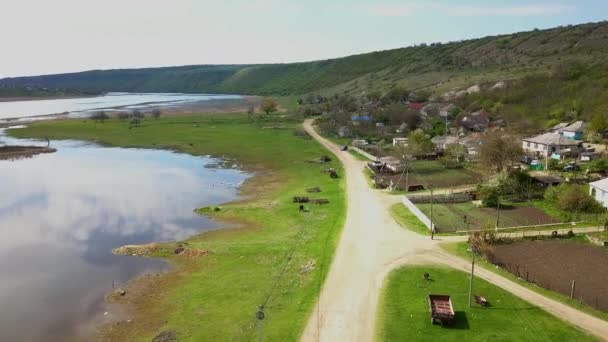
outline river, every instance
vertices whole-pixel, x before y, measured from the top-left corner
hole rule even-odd
[[[52,144],[58,152],[15,161],[0,161],[0,284],[0,307],[2,311],[0,322],[0,341],[54,341],[79,340],[91,332],[91,327],[115,318],[113,311],[103,303],[104,294],[112,290],[112,284],[123,285],[130,279],[143,273],[164,271],[168,266],[160,260],[113,255],[110,250],[121,245],[181,239],[217,227],[213,222],[194,213],[194,208],[228,202],[237,198],[239,185],[247,178],[248,174],[215,158],[200,157],[160,150],[109,148],[78,141],[57,141]],[[0,144],[41,144],[40,142],[6,137],[0,129]]]
[[[0,122],[7,119],[19,119],[37,117],[48,115],[67,113],[72,116],[85,115],[90,111],[102,109],[119,109],[124,110],[143,109],[147,107],[155,107],[168,108],[196,102],[223,100],[234,100],[243,98],[239,95],[221,95],[199,94],[165,93],[110,93],[93,97],[39,100],[27,101],[12,101],[0,102]]]

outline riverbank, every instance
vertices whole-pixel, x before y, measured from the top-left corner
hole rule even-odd
[[[218,211],[208,211],[214,219],[231,224],[231,228],[218,230],[190,238],[184,242],[190,248],[209,251],[205,255],[184,258],[175,253],[175,243],[163,244],[154,255],[168,258],[176,269],[165,275],[143,277],[133,282],[126,295],[117,299],[117,303],[127,303],[128,319],[102,328],[100,340],[149,340],[162,332],[174,333],[182,340],[245,340],[257,336],[255,315],[258,305],[265,303],[264,338],[270,340],[294,340],[298,338],[317,299],[343,225],[345,204],[343,179],[331,179],[322,169],[334,166],[342,175],[340,164],[334,161],[323,164],[314,161],[327,153],[321,146],[298,131],[300,124],[282,115],[257,115],[251,118],[244,114],[207,114],[184,117],[165,117],[158,120],[146,119],[141,126],[129,129],[128,124],[114,119],[101,123],[78,120],[67,120],[34,123],[31,127],[10,132],[21,137],[48,137],[52,139],[69,139],[90,140],[111,146],[165,148],[197,155],[212,155],[236,160],[256,175],[244,184],[242,201],[221,206]],[[305,211],[299,211],[297,204],[292,203],[292,197],[302,195],[330,200],[326,205],[305,205]],[[305,189],[319,186],[321,193],[308,194]]]
[[[0,160],[8,160],[24,158],[29,158],[35,155],[45,153],[52,153],[56,152],[56,149],[47,147],[31,146],[0,146]]]
[[[5,102],[26,101],[30,101],[49,100],[72,99],[89,98],[98,96],[100,95],[70,95],[68,96],[20,96],[4,97],[0,97],[0,102]]]

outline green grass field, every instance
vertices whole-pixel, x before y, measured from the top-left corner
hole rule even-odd
[[[94,141],[113,146],[171,149],[197,155],[212,155],[234,158],[259,176],[245,186],[246,194],[256,196],[252,200],[222,206],[223,210],[212,214],[213,217],[243,224],[241,229],[222,229],[191,238],[187,241],[192,247],[210,249],[210,255],[189,262],[186,274],[173,286],[168,288],[145,309],[155,317],[146,321],[157,322],[150,325],[135,320],[128,325],[113,327],[121,340],[149,341],[162,330],[175,330],[180,341],[226,341],[249,340],[256,338],[255,314],[259,305],[265,303],[264,339],[270,341],[296,341],[303,329],[329,267],[343,224],[345,210],[344,179],[332,179],[321,170],[323,166],[307,162],[329,153],[313,140],[296,136],[294,132],[300,123],[271,115],[251,121],[243,114],[162,118],[158,120],[146,119],[140,127],[129,129],[127,123],[113,119],[103,123],[75,120],[36,123],[25,129],[12,130],[10,134],[22,137],[48,137],[52,139],[74,139]],[[290,198],[297,195],[306,195],[305,188],[319,186],[322,190],[317,197],[329,199],[330,204],[322,206],[307,206],[310,212],[300,213]],[[341,175],[341,165],[334,161],[324,165],[337,168]],[[177,265],[185,261],[169,256]],[[285,127],[281,129],[267,128],[278,125]]]
[[[389,275],[384,287],[378,314],[376,333],[377,340],[388,341],[592,341],[594,338],[536,307],[481,279],[475,277],[474,286],[474,293],[483,295],[490,303],[490,307],[482,308],[475,304],[469,309],[468,304],[469,277],[467,273],[455,270],[433,266],[415,266],[398,269]],[[451,296],[456,316],[455,324],[449,328],[431,324],[427,301],[427,295],[432,294],[447,294]],[[431,276],[431,281],[424,280],[423,275],[427,271]]]
[[[501,268],[498,268],[484,258],[477,257],[476,260],[476,267],[482,267],[490,271],[500,275],[514,282],[538,293],[544,296],[560,302],[587,313],[601,319],[608,321],[608,312],[603,312],[585,304],[579,302],[561,294],[538,286],[532,283],[529,283],[522,279],[518,278],[508,271]],[[473,258],[467,242],[455,242],[453,243],[443,243],[440,245],[444,250],[469,261]],[[573,240],[576,242],[580,242],[578,236]]]

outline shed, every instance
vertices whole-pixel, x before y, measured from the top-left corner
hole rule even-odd
[[[546,174],[532,174],[531,177],[535,180],[537,184],[546,188],[546,187],[555,186],[559,185],[563,180],[560,177],[552,175]]]

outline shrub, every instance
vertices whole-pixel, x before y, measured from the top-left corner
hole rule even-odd
[[[587,164],[588,169],[592,172],[603,172],[608,171],[608,159],[597,159],[592,161]]]
[[[593,197],[588,194],[586,188],[580,185],[561,184],[561,185],[547,189],[545,193],[545,199],[555,204],[558,209],[569,212],[584,213],[598,213],[603,211],[604,209]]]
[[[95,121],[104,123],[103,122],[108,119],[109,119],[109,116],[103,111],[99,111],[94,113],[89,117]]]
[[[494,207],[498,206],[499,202],[499,199],[501,194],[499,188],[494,186],[486,186],[481,189],[482,203],[483,207]]]

